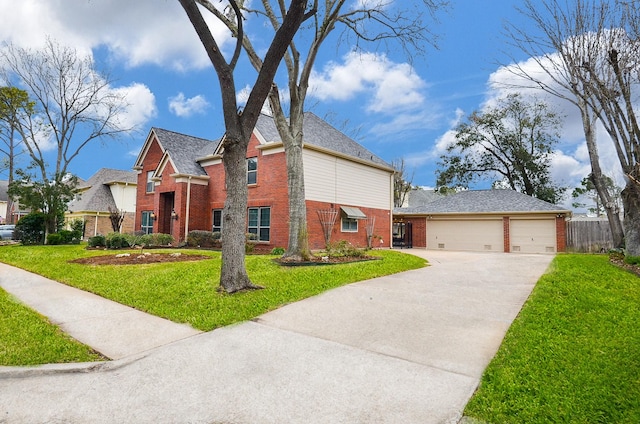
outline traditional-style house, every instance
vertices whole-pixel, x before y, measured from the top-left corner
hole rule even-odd
[[[346,240],[357,246],[375,243],[375,247],[390,247],[393,197],[393,167],[312,113],[306,113],[304,121],[303,166],[310,248],[315,249],[325,248],[327,237],[331,241]],[[155,232],[172,234],[176,240],[184,240],[190,230],[224,231],[222,215],[226,193],[222,160],[222,143],[194,137],[152,127],[133,168],[138,172],[135,228],[148,233]],[[255,234],[259,242],[268,247],[286,247],[288,240],[288,198],[286,165],[284,149],[273,119],[266,115],[261,115],[251,137],[246,159],[246,170],[248,190],[247,232]]]
[[[418,189],[409,194],[407,206],[394,209],[393,244],[397,247],[415,247],[439,250],[449,250],[527,253],[552,253],[566,251],[566,219],[572,214],[569,210],[512,190],[470,190],[447,195],[439,195],[431,191]]]
[[[111,213],[117,211],[125,216],[119,231],[125,233],[134,232],[134,223],[137,177],[136,172],[102,168],[86,181],[81,182],[78,188],[78,193],[75,199],[68,204],[68,210],[65,216],[67,222],[74,219],[82,219],[85,224],[84,239],[99,234],[104,235],[114,231],[110,217]]]

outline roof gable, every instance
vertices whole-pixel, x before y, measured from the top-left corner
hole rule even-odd
[[[106,211],[110,208],[116,210],[117,206],[109,186],[115,184],[122,184],[137,185],[137,173],[129,171],[102,168],[78,188],[82,190],[77,199],[72,200],[68,206],[69,211],[73,212],[84,211],[94,211],[99,212]]]
[[[136,169],[141,169],[146,155],[154,139],[157,141],[163,153],[168,155],[176,173],[185,175],[202,176],[206,176],[206,173],[196,159],[216,150],[219,142],[191,136],[155,127],[151,129],[134,167]]]
[[[330,151],[362,161],[369,162],[383,167],[392,168],[389,164],[337,129],[311,112],[305,112],[303,122],[303,138],[304,144],[313,146]],[[262,114],[259,118],[256,125],[256,129],[259,133],[258,139],[267,143],[276,142],[282,142],[276,126],[275,121],[272,117]]]

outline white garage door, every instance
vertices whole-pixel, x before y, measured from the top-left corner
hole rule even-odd
[[[501,220],[432,220],[427,220],[427,248],[437,250],[483,251],[504,252],[503,224]]]
[[[554,219],[542,219],[538,220],[530,219],[524,219],[520,220],[512,219],[510,222],[510,231],[511,251],[515,253],[521,252],[524,253],[556,253],[556,231]]]

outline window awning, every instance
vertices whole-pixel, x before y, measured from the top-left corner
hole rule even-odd
[[[358,208],[354,207],[341,206],[341,211],[345,214],[347,218],[352,219],[365,219],[366,215]]]

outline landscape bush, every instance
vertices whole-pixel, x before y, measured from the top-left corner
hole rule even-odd
[[[52,233],[47,235],[46,240],[46,244],[49,245],[58,245],[63,244],[63,237],[61,234],[57,233]]]
[[[215,232],[199,230],[193,230],[188,233],[187,238],[187,246],[192,247],[201,247],[205,248],[220,247],[221,232]]]
[[[365,249],[360,249],[354,246],[349,242],[345,240],[341,240],[334,243],[330,243],[327,247],[325,252],[327,256],[332,257],[361,257],[365,256]]]
[[[131,247],[127,239],[124,234],[112,232],[107,234],[105,238],[105,244],[108,249],[115,249],[126,248]]]
[[[88,240],[88,246],[91,247],[105,247],[106,245],[106,240],[105,236],[101,235],[95,235],[97,236],[90,237]]]
[[[45,240],[45,214],[38,212],[33,212],[21,218],[16,225],[15,230],[15,235],[16,239],[21,241],[23,245],[34,245],[43,244]]]
[[[284,254],[285,253],[285,249],[281,247],[276,247],[272,249],[271,252],[272,255],[276,255],[280,256]]]

